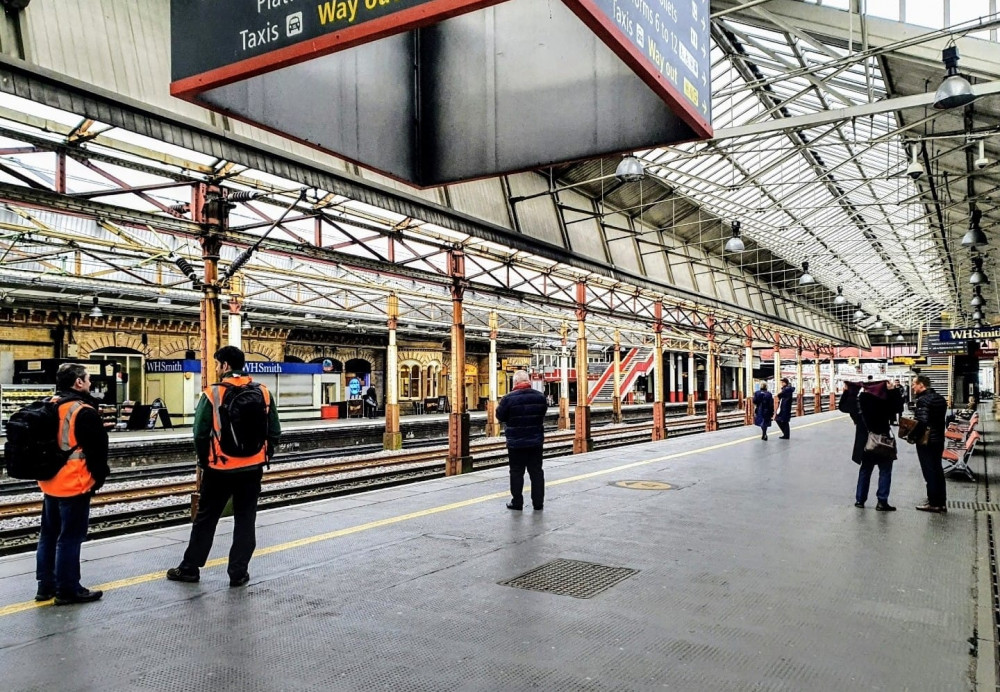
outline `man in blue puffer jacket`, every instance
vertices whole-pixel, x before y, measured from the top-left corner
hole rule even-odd
[[[510,485],[512,500],[505,505],[510,510],[522,510],[524,473],[526,468],[531,481],[531,498],[535,511],[543,509],[544,495],[544,477],[542,469],[542,452],[544,437],[544,417],[548,406],[544,395],[531,387],[528,372],[519,369],[513,376],[513,390],[503,397],[496,411],[496,418],[505,425],[510,472]]]

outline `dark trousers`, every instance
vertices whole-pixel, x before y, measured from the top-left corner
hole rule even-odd
[[[776,421],[777,425],[781,431],[783,436],[787,438],[790,437],[790,424],[787,420],[786,422]]]
[[[71,595],[80,590],[80,561],[81,545],[87,535],[91,495],[84,494],[66,498],[44,495],[39,539],[36,556],[36,575],[40,591],[50,591],[54,589],[59,595]]]
[[[869,492],[871,476],[876,465],[878,466],[879,474],[876,496],[878,502],[887,504],[889,499],[893,461],[886,460],[879,462],[863,462],[860,467],[856,494],[856,501],[862,503],[866,502]]]
[[[946,507],[946,490],[942,464],[943,443],[924,446],[916,445],[917,453],[927,490],[927,500],[931,506]]]
[[[248,573],[248,565],[256,546],[255,525],[258,498],[260,493],[263,467],[257,467],[241,471],[220,471],[207,469],[203,472],[198,511],[193,524],[189,544],[180,567],[185,570],[194,570],[204,566],[212,546],[217,524],[230,498],[233,502],[234,522],[233,540],[229,555],[228,572],[231,578],[238,578]]]
[[[512,504],[519,507],[523,505],[523,487],[525,470],[527,470],[531,483],[531,496],[533,507],[537,509],[542,507],[544,502],[544,476],[542,468],[542,447],[508,449],[510,473],[510,488],[512,499]]]

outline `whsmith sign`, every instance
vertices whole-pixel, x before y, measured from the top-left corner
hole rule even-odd
[[[994,328],[965,328],[945,330],[940,330],[939,335],[939,340],[944,342],[955,341],[981,340],[992,339],[1000,339],[1000,328],[992,327]]]

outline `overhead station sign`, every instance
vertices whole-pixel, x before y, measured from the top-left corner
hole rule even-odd
[[[172,94],[423,187],[507,173],[711,137],[710,0],[480,0],[171,0]]]
[[[959,341],[977,340],[1000,339],[1000,328],[992,327],[976,327],[974,328],[964,328],[940,330],[939,335],[939,340],[944,342]]]
[[[656,90],[662,89],[679,94],[685,107],[693,108],[706,127],[711,128],[711,99],[709,17],[709,0],[564,0],[596,33],[602,36],[621,57],[652,77],[651,86]]]

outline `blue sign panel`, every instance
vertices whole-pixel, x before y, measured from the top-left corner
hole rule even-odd
[[[599,33],[608,33],[612,39],[619,43],[616,52],[624,58],[639,58],[641,65],[662,87],[666,87],[689,112],[694,112],[710,129],[711,113],[710,9],[708,0],[566,0],[567,4],[579,14],[577,7],[589,12],[594,8],[604,15],[607,22],[596,16],[599,26],[591,26]]]
[[[177,359],[154,359],[145,361],[145,372],[150,374],[155,373],[200,373],[201,365],[199,360]]]
[[[939,340],[943,342],[954,341],[983,340],[996,339],[1000,339],[1000,328],[992,327],[977,327],[975,328],[960,328],[956,329],[940,330],[939,335]]]

